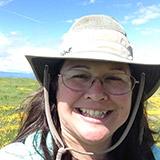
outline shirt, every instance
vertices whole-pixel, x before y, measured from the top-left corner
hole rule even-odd
[[[8,145],[0,150],[0,159],[3,160],[38,160],[44,160],[43,152],[41,148],[40,147],[40,136],[39,132],[37,132],[32,134],[27,137],[24,143],[20,142],[15,142]],[[158,148],[155,144],[152,148],[153,153],[156,160],[160,160],[160,148]],[[48,134],[47,139],[47,146],[50,152],[52,153],[52,147],[51,134]]]

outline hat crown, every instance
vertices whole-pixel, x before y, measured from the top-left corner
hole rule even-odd
[[[70,31],[78,31],[86,29],[99,29],[114,30],[120,32],[126,36],[126,32],[124,30],[123,26],[118,23],[118,21],[117,21],[113,18],[109,16],[101,15],[91,15],[89,16],[85,16],[79,19],[74,23],[70,29]]]
[[[127,38],[127,36],[123,28],[116,20],[111,17],[103,15],[88,15],[90,16],[86,16],[82,17],[75,22],[71,27],[69,31],[65,34],[64,34],[62,43],[60,47],[61,52],[63,56],[67,56],[80,58],[86,58],[86,53],[88,57],[88,58],[95,59],[105,59],[115,61],[119,61],[119,57],[126,59],[132,60],[133,59],[132,48]],[[112,56],[116,56],[113,58]],[[93,53],[98,53],[96,54]]]

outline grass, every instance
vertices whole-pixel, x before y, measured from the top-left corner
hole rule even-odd
[[[147,114],[150,128],[157,133],[159,134],[155,134],[154,137],[155,141],[157,141],[157,145],[160,146],[160,87],[157,92],[148,100],[146,105],[147,109]]]
[[[21,119],[24,113],[20,110],[20,105],[25,98],[31,93],[36,90],[39,86],[37,82],[37,81],[31,79],[15,78],[0,78],[0,148],[13,141],[16,135],[20,125]],[[148,100],[146,104],[149,123],[151,129],[160,133],[160,87],[159,90]],[[159,139],[159,134],[155,135],[154,134],[155,141],[158,137]],[[158,141],[158,145],[160,146],[160,141]]]
[[[35,80],[24,78],[0,78],[0,105],[11,105],[15,106],[19,105],[26,96],[32,92],[37,89],[38,85],[38,84]]]
[[[21,118],[23,114],[20,109],[20,105],[25,98],[31,93],[36,90],[39,86],[37,82],[37,81],[31,79],[21,78],[0,78],[0,148],[11,142],[15,137],[19,128],[21,120]]]

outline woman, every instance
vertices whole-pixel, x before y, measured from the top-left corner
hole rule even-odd
[[[146,64],[135,61],[133,57],[132,48],[122,27],[118,22],[109,16],[99,15],[89,15],[81,18],[75,22],[67,34],[65,34],[60,53],[52,57],[26,56],[31,65],[36,76],[42,87],[39,91],[28,100],[26,104],[27,108],[27,115],[15,142],[7,146],[0,151],[0,156],[5,160],[11,159],[14,160],[24,159],[28,160],[35,159],[59,160],[61,159],[74,160],[74,159],[83,160],[156,160],[160,159],[160,150],[154,145],[154,141],[146,119],[144,103],[158,88],[160,83],[160,64]]]

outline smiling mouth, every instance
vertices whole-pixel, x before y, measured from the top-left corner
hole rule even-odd
[[[100,111],[91,109],[80,108],[76,108],[77,112],[86,117],[89,117],[97,119],[104,119],[105,118],[113,112],[113,110],[104,111]]]

